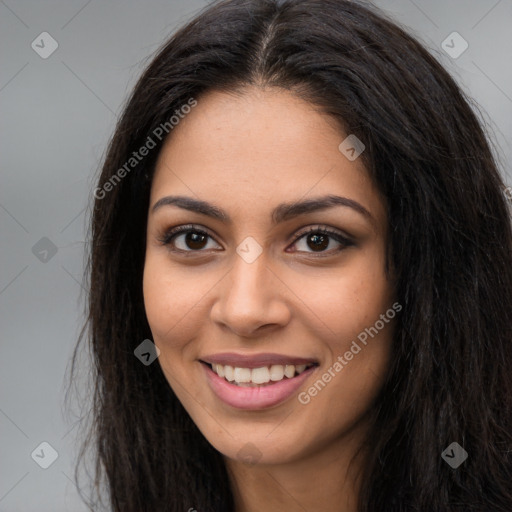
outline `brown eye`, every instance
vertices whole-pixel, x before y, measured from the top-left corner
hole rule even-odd
[[[204,248],[207,240],[208,236],[201,233],[193,232],[189,232],[185,234],[184,244],[189,248],[197,250]]]
[[[312,235],[307,235],[306,239],[309,247],[316,251],[318,250],[321,251],[327,248],[329,244],[329,237],[325,235],[321,234],[310,234]]]
[[[355,245],[352,241],[338,232],[323,228],[311,228],[305,233],[299,235],[293,245],[297,245],[300,241],[304,240],[306,248],[311,250],[300,250],[297,252],[313,253],[317,253],[321,255],[323,253],[329,254],[338,252],[350,246]],[[338,247],[327,250],[331,244],[332,239],[334,239],[335,243],[334,245],[338,244]]]
[[[213,239],[207,232],[192,225],[187,225],[172,229],[165,233],[159,240],[163,245],[169,246],[169,249],[176,252],[188,253],[201,252],[205,249],[209,249],[213,247],[208,247],[208,242]]]

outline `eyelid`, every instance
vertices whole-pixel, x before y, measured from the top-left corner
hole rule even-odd
[[[181,234],[185,234],[190,231],[200,233],[206,235],[215,240],[215,236],[206,228],[202,226],[194,224],[186,224],[173,227],[165,230],[161,236],[157,236],[158,241],[164,245],[169,245],[173,237]],[[184,252],[205,252],[203,251],[181,251]]]
[[[304,228],[299,228],[298,232],[296,232],[293,242],[294,243],[305,235],[311,233],[322,232],[330,236],[339,237],[348,242],[354,243],[354,237],[336,228],[332,228],[326,225],[317,224],[315,225],[309,225]]]

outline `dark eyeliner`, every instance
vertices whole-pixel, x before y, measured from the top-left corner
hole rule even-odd
[[[311,254],[315,256],[321,257],[326,256],[324,257],[330,256],[339,252],[351,246],[355,245],[354,241],[348,237],[336,231],[323,227],[311,227],[304,231],[300,232],[295,239],[292,244],[292,245],[296,243],[301,239],[306,236],[310,234],[320,234],[328,236],[332,238],[342,245],[339,248],[328,251],[318,252],[307,252],[304,254]],[[298,253],[302,254],[301,252],[297,251]]]
[[[210,237],[212,237],[208,232],[192,224],[183,225],[166,230],[162,235],[157,237],[157,240],[163,245],[168,246],[176,235],[189,232],[193,232]],[[199,251],[182,251],[185,252],[201,252]]]

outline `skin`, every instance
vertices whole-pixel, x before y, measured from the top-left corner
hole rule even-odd
[[[237,512],[276,511],[356,510],[362,455],[350,463],[368,427],[368,412],[383,383],[389,363],[393,325],[390,321],[307,405],[299,403],[296,394],[277,406],[259,411],[243,411],[224,404],[209,387],[200,357],[221,352],[248,354],[268,352],[315,359],[320,364],[299,391],[308,390],[365,329],[373,325],[394,303],[393,284],[384,274],[387,227],[385,203],[360,160],[350,161],[337,149],[346,136],[334,120],[310,104],[281,89],[249,87],[235,94],[213,91],[198,98],[198,105],[174,128],[159,155],[151,190],[143,287],[147,318],[160,355],[158,360],[173,391],[209,442],[224,455],[234,492]],[[270,212],[278,205],[330,194],[340,195],[357,202],[370,212],[371,218],[343,205],[303,214],[273,226]],[[152,212],[155,202],[167,195],[181,195],[212,202],[232,217],[232,224],[168,204]],[[198,245],[186,244],[185,234],[177,234],[173,245],[192,256],[176,252],[158,240],[171,228],[192,223],[211,235]],[[325,227],[350,237],[354,244],[346,246],[329,237],[320,252],[304,232],[307,227]],[[235,250],[248,235],[254,238],[264,251],[253,263],[246,263]],[[244,446],[255,453],[253,464],[242,463],[237,455]]]

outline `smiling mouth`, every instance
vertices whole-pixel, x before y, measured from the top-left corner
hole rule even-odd
[[[318,366],[318,363],[312,363],[296,365],[292,364],[281,365],[279,364],[264,366],[257,368],[253,368],[237,367],[201,361],[201,363],[207,366],[217,375],[231,384],[241,387],[259,387],[268,386],[283,381],[289,380],[294,378],[313,367]]]

